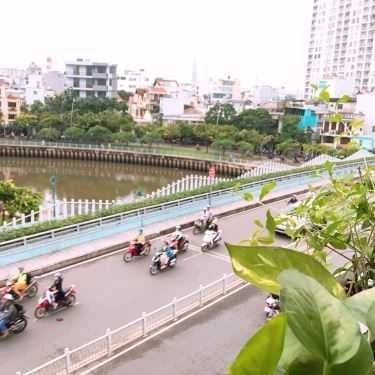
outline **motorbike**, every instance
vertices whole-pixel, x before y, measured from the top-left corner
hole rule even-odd
[[[28,323],[26,318],[25,311],[22,306],[23,305],[17,304],[15,304],[16,307],[18,311],[18,314],[15,320],[10,322],[7,326],[7,328],[9,332],[9,334],[18,334],[23,332],[26,328]],[[1,313],[0,315],[0,321],[1,319]]]
[[[150,241],[146,241],[142,248],[142,249],[139,253],[136,247],[136,242],[134,239],[130,244],[128,248],[126,250],[123,256],[123,261],[127,263],[131,262],[134,258],[135,257],[140,257],[144,256],[144,257],[149,255],[151,250],[151,243]]]
[[[218,233],[212,230],[206,230],[202,241],[201,250],[203,252],[212,249],[217,246],[222,239],[222,231],[218,229]]]
[[[56,308],[49,302],[47,297],[45,293],[39,300],[34,312],[35,319],[41,319],[49,315],[49,314],[57,312],[63,309],[71,307],[75,305],[76,301],[76,292],[75,287],[73,284],[70,288],[65,291],[65,297],[63,301],[59,301]]]
[[[29,285],[27,287],[23,292],[23,296],[31,299],[37,295],[39,288],[38,282],[34,279],[31,277],[29,281]],[[10,293],[14,298],[16,302],[19,298],[18,294],[14,291],[13,286],[14,286],[14,282],[9,280],[6,286],[2,289],[0,293],[0,297],[5,296],[3,295]]]
[[[169,268],[173,268],[176,264],[177,260],[177,250],[172,250],[173,252],[173,256],[169,258],[167,264],[163,265],[162,264],[162,260],[161,258],[163,254],[166,256],[162,250],[158,250],[160,251],[156,252],[152,259],[152,262],[149,268],[150,274],[152,275],[156,275],[156,274]]]
[[[189,248],[189,240],[187,235],[183,234],[179,241],[175,238],[170,239],[168,242],[169,242],[172,249],[173,250],[177,250],[178,253],[182,253],[186,252]]]
[[[212,222],[213,218],[210,219],[205,223],[203,219],[201,217],[194,222],[193,230],[193,234],[195,235],[203,232],[207,229],[211,222]]]
[[[266,305],[264,309],[264,310],[266,317],[267,320],[271,319],[271,318],[280,313],[280,300],[272,297],[268,297],[266,300]]]

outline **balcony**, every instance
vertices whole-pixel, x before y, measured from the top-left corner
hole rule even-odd
[[[92,78],[107,79],[108,77],[107,73],[100,73],[93,71],[92,74],[91,78],[92,76]]]
[[[94,91],[108,91],[108,87],[104,85],[94,85],[93,88]]]

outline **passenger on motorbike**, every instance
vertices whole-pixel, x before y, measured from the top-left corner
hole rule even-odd
[[[11,322],[15,320],[17,318],[18,312],[14,302],[14,297],[10,294],[5,294],[2,299],[0,307],[0,337],[6,337],[9,333],[7,325]]]
[[[219,230],[217,222],[218,222],[217,218],[213,218],[212,222],[211,223],[207,229],[215,233],[213,235],[212,233],[211,242],[211,243],[215,243],[214,242],[219,235]]]
[[[146,240],[146,239],[143,232],[143,228],[140,228],[137,236],[135,239],[135,245],[137,253],[137,255],[140,255],[143,250]]]
[[[63,289],[63,277],[61,273],[59,272],[57,272],[54,276],[54,281],[51,287],[49,288],[55,293],[54,302],[57,302],[55,303],[64,302],[65,300],[65,293]]]
[[[18,273],[13,279],[14,285],[13,283],[13,288],[14,292],[18,295],[20,301],[21,300],[23,299],[23,293],[28,286],[28,274],[25,272],[23,267],[18,267]]]
[[[212,213],[210,209],[210,206],[206,206],[203,210],[201,215],[201,219],[206,227],[208,227],[208,226],[212,220]]]
[[[163,253],[160,258],[162,268],[165,268],[167,265],[169,261],[173,256],[174,254],[172,250],[168,241],[163,239],[162,248]]]

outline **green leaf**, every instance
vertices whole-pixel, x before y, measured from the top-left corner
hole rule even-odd
[[[263,223],[258,219],[254,220],[254,222],[258,227],[263,229],[264,227]]]
[[[259,200],[262,201],[265,197],[268,194],[274,189],[276,185],[276,181],[272,181],[272,182],[266,184],[262,186],[259,197]]]
[[[311,256],[294,250],[275,246],[263,247],[265,246],[246,246],[234,245],[225,243],[231,257],[233,270],[238,276],[260,288],[269,292],[278,294],[280,290],[280,284],[278,280],[280,273],[288,269],[296,269],[304,274],[314,278],[335,296],[341,299],[347,298],[342,287],[325,267]]]
[[[252,201],[253,199],[253,194],[250,192],[244,192],[243,197],[244,200],[247,201]]]
[[[274,218],[271,213],[270,210],[267,210],[266,217],[266,227],[269,232],[273,234],[276,227],[276,223]]]
[[[281,304],[285,313],[288,318],[288,325],[302,345],[311,353],[331,365],[343,363],[351,359],[357,352],[359,348],[361,340],[358,324],[349,310],[341,301],[331,295],[325,288],[312,278],[294,270],[290,269],[282,273],[279,278],[282,286],[281,293]]]
[[[352,313],[356,318],[359,321],[367,325],[370,329],[373,334],[375,333],[375,316],[373,316],[374,310],[373,306],[375,301],[375,288],[371,288],[356,294],[348,298],[344,301],[345,305],[350,309]]]
[[[347,95],[344,95],[340,97],[337,102],[339,104],[347,103],[350,99],[351,98]]]
[[[352,129],[356,129],[361,128],[364,126],[364,120],[359,118],[356,118],[352,120],[349,125],[350,125]]]
[[[320,359],[310,353],[304,352],[297,356],[297,357],[292,363],[285,374],[290,375],[304,375],[308,374],[315,375],[319,375],[323,374],[324,362]]]
[[[281,355],[283,349],[286,325],[286,317],[281,313],[269,321],[247,342],[230,367],[228,371],[228,375],[274,375],[274,373]]]
[[[329,92],[325,89],[323,89],[319,94],[319,100],[323,101],[321,102],[326,102],[326,103],[330,101],[330,96]]]

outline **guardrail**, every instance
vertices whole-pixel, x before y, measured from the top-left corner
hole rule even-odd
[[[147,336],[148,334],[156,332],[161,328],[176,321],[190,312],[197,310],[215,299],[228,293],[246,283],[232,274],[226,275],[225,273],[222,278],[204,286],[193,292],[180,298],[174,298],[170,303],[159,308],[149,313],[143,313],[141,317],[123,326],[113,330],[107,329],[105,334],[83,345],[72,350],[66,348],[64,354],[28,372],[17,372],[17,375],[64,375],[71,374],[97,361],[106,357],[110,357],[114,352],[134,342]]]
[[[64,236],[68,234],[73,234],[80,235],[85,232],[100,230],[107,225],[116,225],[123,224],[126,219],[137,217],[142,221],[144,215],[161,211],[174,207],[179,207],[201,201],[203,202],[212,200],[216,197],[219,197],[233,192],[233,187],[201,194],[181,199],[150,206],[108,216],[94,219],[51,230],[6,241],[0,243],[0,252],[9,250],[23,246],[32,245],[42,241],[45,245],[59,240]],[[254,188],[259,187],[269,182],[274,181],[282,182],[293,179],[316,175],[317,170],[289,174],[284,176],[269,178],[259,181],[241,185],[239,188],[239,192],[245,191]],[[361,166],[364,162],[360,161],[354,161],[346,164],[337,166],[335,171],[343,171]],[[375,159],[367,162],[371,164],[375,163]]]
[[[226,161],[236,163],[247,163],[247,160],[239,159],[229,156],[223,156],[219,151],[217,154],[213,153],[203,153],[195,156],[190,154],[188,149],[181,149],[180,151],[176,148],[171,152],[168,151],[168,145],[163,145],[151,147],[147,147],[140,145],[127,145],[112,143],[114,144],[84,144],[64,142],[35,141],[25,140],[20,140],[0,139],[0,145],[15,145],[33,147],[67,148],[83,150],[99,150],[111,152],[112,151],[121,151],[139,154],[164,155],[175,157],[184,157],[194,159],[199,159],[221,161]]]

